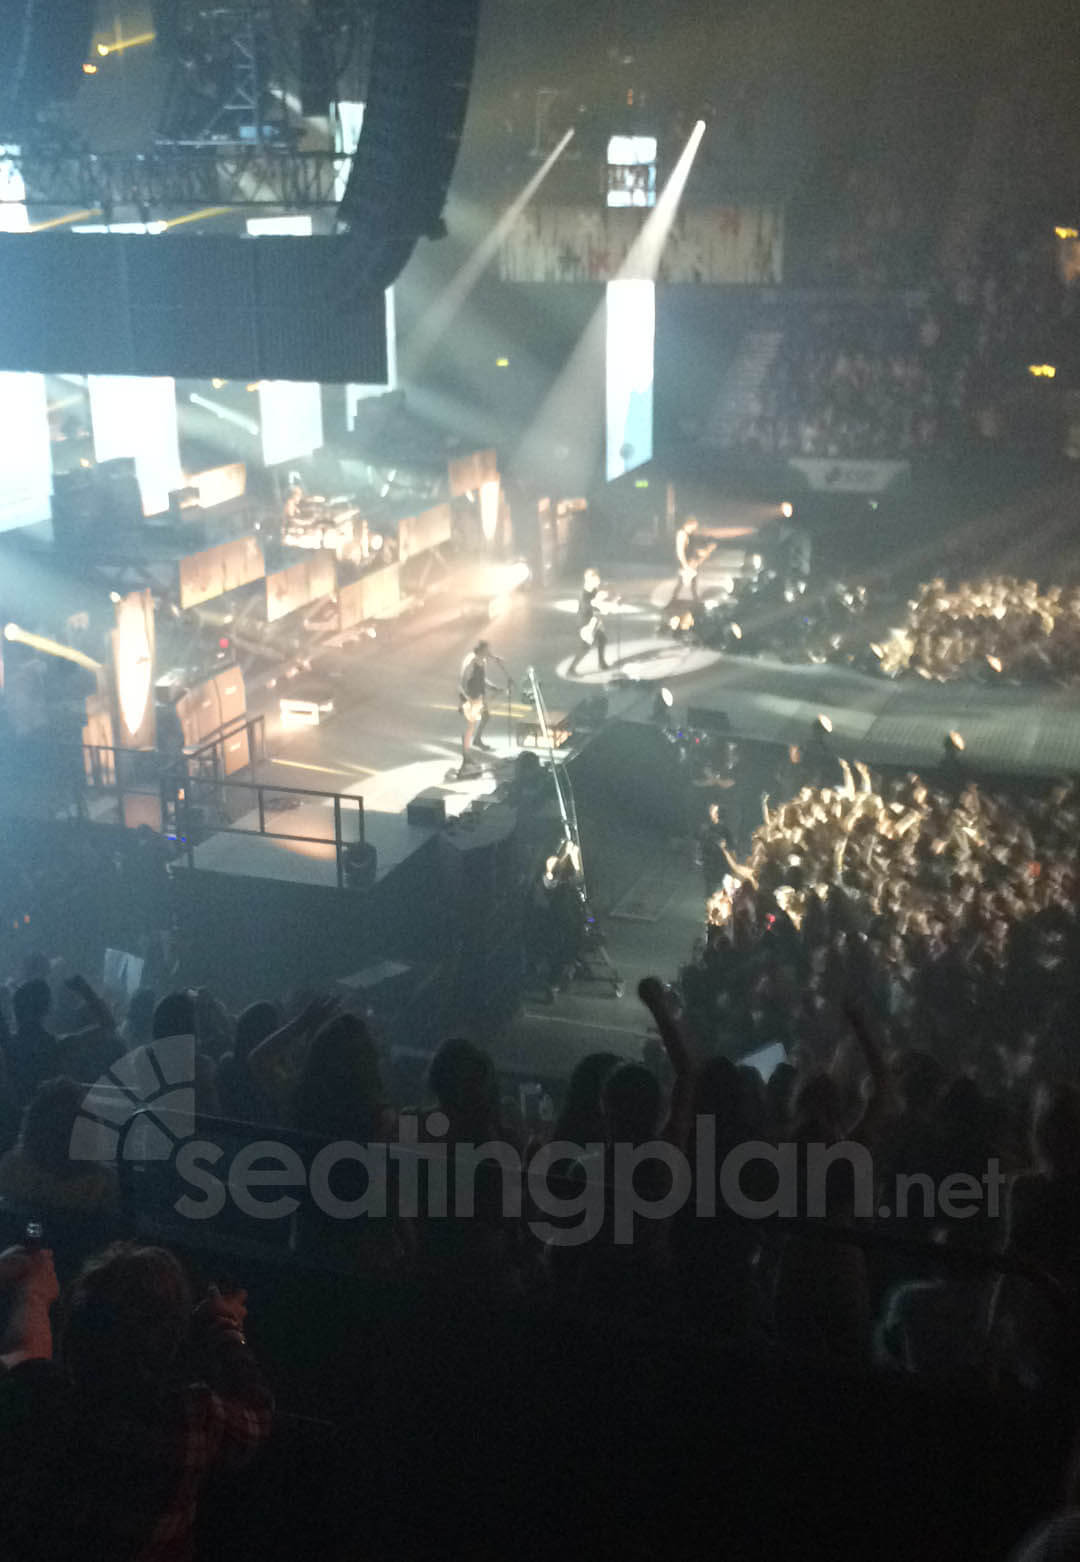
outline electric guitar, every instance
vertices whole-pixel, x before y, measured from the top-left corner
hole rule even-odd
[[[588,647],[593,645],[601,627],[603,617],[616,603],[619,599],[611,597],[606,591],[600,589],[592,601],[592,618],[579,628],[579,637]]]
[[[689,587],[697,577],[703,565],[715,550],[718,545],[715,540],[709,544],[696,555],[693,561],[684,566],[680,564],[679,571],[679,578],[683,588]]]

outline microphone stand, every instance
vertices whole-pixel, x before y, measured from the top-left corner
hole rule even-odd
[[[499,665],[506,681],[506,715],[509,756],[513,757],[513,744],[512,707],[513,681],[508,675],[505,664],[502,659],[492,655],[490,659]]]

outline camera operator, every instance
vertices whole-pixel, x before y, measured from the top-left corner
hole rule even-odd
[[[588,920],[586,903],[581,886],[581,858],[579,849],[570,841],[564,841],[557,852],[547,859],[544,871],[537,880],[533,891],[527,925],[529,968],[552,995],[571,980],[585,947]]]

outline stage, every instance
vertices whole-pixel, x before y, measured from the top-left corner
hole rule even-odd
[[[835,748],[852,759],[927,766],[939,760],[943,735],[954,728],[965,736],[967,762],[977,771],[1044,776],[1080,768],[1080,694],[1052,689],[873,678],[843,667],[785,662],[774,656],[735,656],[674,641],[658,633],[659,617],[652,600],[664,580],[644,572],[615,581],[625,611],[608,625],[608,671],[600,672],[593,652],[573,677],[568,670],[578,647],[567,589],[533,589],[513,595],[504,614],[488,622],[442,618],[427,628],[422,615],[381,629],[378,639],[334,653],[335,711],[319,727],[288,729],[278,720],[272,691],[264,696],[271,756],[258,779],[361,796],[369,813],[399,814],[419,791],[444,784],[461,759],[457,680],[462,661],[477,638],[485,636],[504,665],[491,664],[492,681],[512,683],[511,697],[493,693],[486,739],[503,760],[517,755],[516,726],[532,714],[521,693],[529,670],[534,669],[551,712],[563,714],[592,694],[605,693],[612,717],[650,720],[657,689],[667,687],[673,696],[672,719],[682,721],[688,706],[723,711],[734,734],[770,742],[801,743],[820,712],[833,722]],[[491,785],[487,779],[450,788],[449,814]]]

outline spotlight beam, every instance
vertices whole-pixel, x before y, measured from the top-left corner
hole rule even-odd
[[[88,670],[95,672],[102,671],[102,665],[85,654],[51,639],[24,630],[15,623],[10,622],[4,626],[3,636],[5,640],[22,644],[48,655],[67,660]]]
[[[420,319],[403,354],[403,373],[414,376],[443,336],[523,212],[576,133],[571,127],[492,228],[484,237],[444,290]]]
[[[26,231],[30,233],[40,232],[93,219],[102,215],[101,209],[83,209],[66,215],[53,218],[28,226]]]
[[[691,170],[706,129],[705,120],[698,120],[658,200],[630,249],[615,279],[655,280],[658,274],[662,254],[679,208]]]
[[[120,53],[130,48],[146,45],[155,41],[156,35],[153,31],[147,31],[130,38],[121,38],[115,41],[97,43],[95,52],[101,58]]]
[[[513,464],[516,470],[533,467],[540,471],[551,471],[551,451],[570,437],[582,457],[582,464],[590,467],[601,438],[603,395],[597,396],[593,373],[596,362],[603,364],[606,323],[606,299],[595,312],[575,346],[566,365],[542,403],[533,426],[522,441]],[[706,128],[705,120],[698,120],[657,202],[612,280],[654,280],[695,158]],[[588,473],[576,470],[566,474],[570,492],[585,482]]]
[[[191,392],[188,400],[193,404],[203,408],[221,420],[239,428],[256,438],[260,432],[260,423],[197,393]]]

